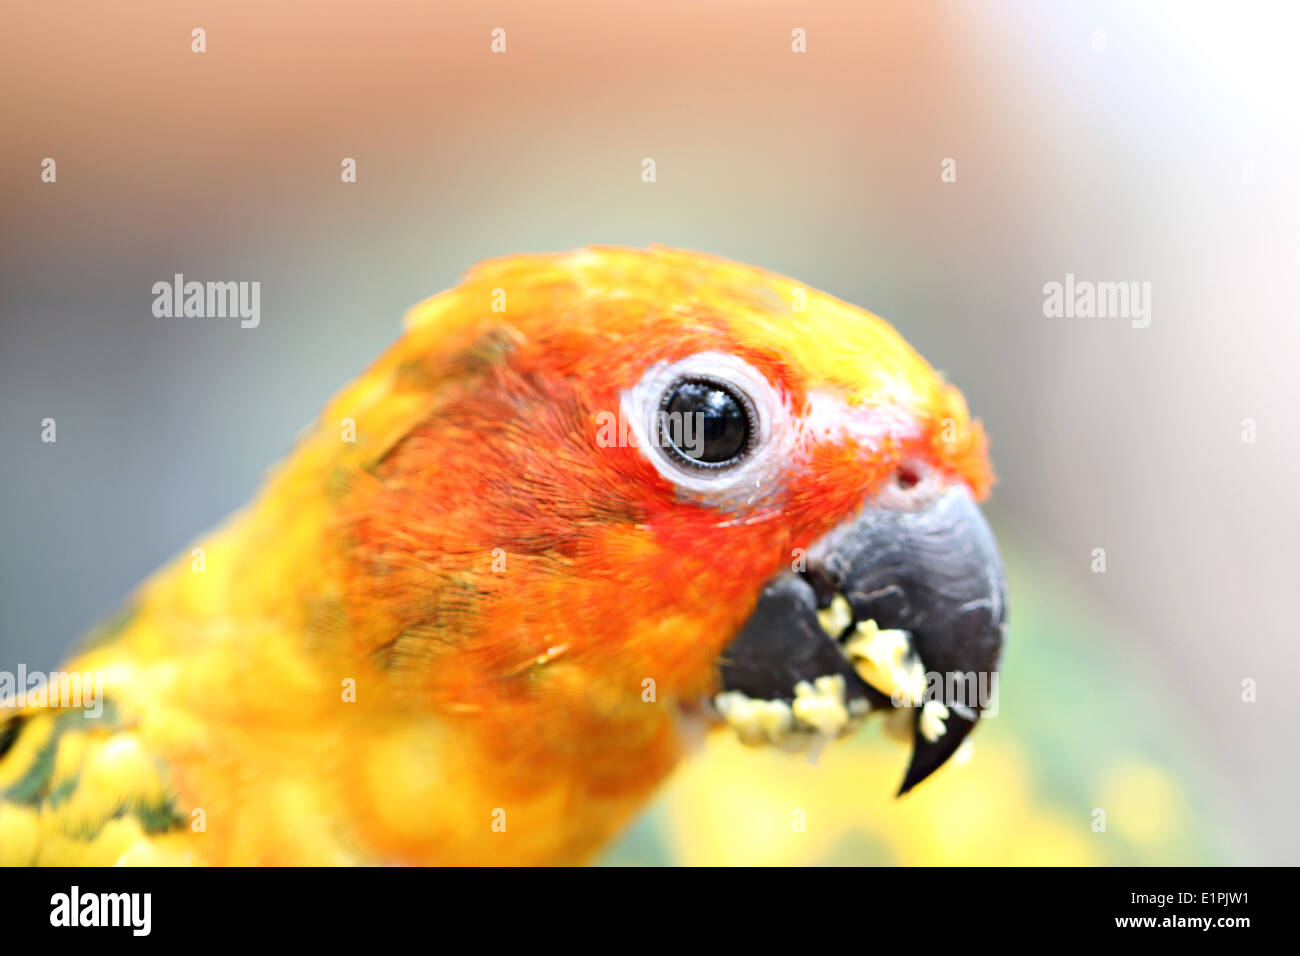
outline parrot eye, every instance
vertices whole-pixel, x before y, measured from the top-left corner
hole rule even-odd
[[[748,397],[727,383],[707,377],[694,377],[678,380],[664,392],[659,409],[660,444],[681,462],[698,468],[725,468],[741,460],[748,453],[756,430],[756,413]]]
[[[619,393],[620,417],[624,416],[636,445],[661,476],[674,484],[681,494],[722,509],[749,507],[781,487],[781,476],[800,434],[786,398],[762,373],[739,356],[717,351],[701,351],[671,362],[657,362],[647,367],[638,381]]]

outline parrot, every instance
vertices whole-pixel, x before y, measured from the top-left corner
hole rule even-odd
[[[93,628],[46,689],[0,711],[0,865],[577,865],[591,862],[626,830],[680,764],[700,757],[701,741],[722,733],[769,752],[815,752],[876,716],[913,747],[898,793],[913,791],[960,751],[995,698],[1006,620],[1006,579],[997,545],[980,509],[993,483],[986,433],[961,394],[882,318],[791,279],[707,254],[664,248],[591,247],[562,254],[519,254],[477,264],[458,285],[411,309],[399,340],[325,407],[248,506],[145,581],[107,620]],[[70,700],[65,685],[79,676],[95,699]]]

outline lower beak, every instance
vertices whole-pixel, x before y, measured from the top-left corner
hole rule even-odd
[[[806,568],[779,575],[767,584],[749,621],[722,656],[720,704],[735,699],[793,705],[812,687],[843,687],[846,712],[910,707],[914,751],[898,794],[906,793],[947,761],[986,711],[993,711],[1006,611],[1004,572],[991,531],[966,487],[957,485],[917,507],[867,509],[809,547]]]

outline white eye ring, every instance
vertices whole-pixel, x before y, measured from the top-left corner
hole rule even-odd
[[[755,367],[735,356],[718,352],[702,352],[672,363],[657,363],[646,370],[639,382],[619,395],[623,413],[640,449],[661,475],[690,497],[702,497],[720,505],[734,507],[751,503],[775,489],[793,437],[789,407],[782,396]],[[701,379],[720,383],[746,400],[752,413],[750,438],[745,454],[733,465],[712,468],[684,463],[679,453],[663,445],[661,412],[667,392],[682,380]]]

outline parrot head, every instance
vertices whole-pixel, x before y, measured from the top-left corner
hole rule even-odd
[[[658,780],[675,761],[686,724],[731,724],[745,741],[794,748],[847,733],[874,710],[905,723],[916,745],[900,793],[920,782],[952,755],[988,705],[988,679],[996,680],[1005,613],[1003,573],[994,541],[976,505],[992,483],[984,436],[962,399],[884,320],[789,279],[706,255],[662,249],[595,248],[558,256],[519,256],[481,264],[460,285],[412,310],[406,335],[326,416],[356,415],[366,461],[338,485],[348,568],[345,609],[364,652],[392,673],[405,698],[462,724],[500,764],[581,765],[589,792],[628,789],[628,755],[645,778]]]

